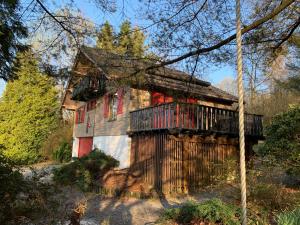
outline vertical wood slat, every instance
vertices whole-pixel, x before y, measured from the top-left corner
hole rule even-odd
[[[181,192],[186,190],[196,190],[205,184],[214,182],[217,176],[218,177],[224,174],[224,170],[221,166],[225,161],[228,158],[234,155],[237,150],[236,146],[229,143],[225,144],[211,143],[207,143],[200,139],[199,141],[191,141],[185,140],[185,142],[178,140],[170,139],[168,134],[148,134],[146,135],[137,135],[132,138],[132,163],[136,163],[138,169],[143,175],[143,179],[145,183],[156,188],[156,189],[165,193],[172,192]]]

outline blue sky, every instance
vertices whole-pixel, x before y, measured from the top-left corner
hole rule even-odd
[[[98,25],[103,24],[107,20],[116,28],[126,19],[130,20],[133,26],[138,25],[142,27],[147,25],[147,21],[141,19],[141,17],[137,14],[140,4],[138,0],[117,0],[117,12],[113,14],[108,13],[104,13],[99,9],[89,0],[75,0],[74,2],[81,11],[83,15],[91,20]],[[235,69],[230,66],[224,66],[220,68],[215,67],[210,68],[210,73],[202,78],[214,84],[218,83],[227,77],[234,77]],[[55,4],[51,8],[53,8],[52,11],[56,8],[60,7],[69,2],[68,0],[64,0],[62,1],[58,1],[54,3],[56,1],[52,1],[52,4]],[[0,79],[0,96],[1,96],[5,87],[5,82]],[[124,11],[120,10],[123,8],[123,2],[124,4]],[[24,4],[29,1],[23,0]]]

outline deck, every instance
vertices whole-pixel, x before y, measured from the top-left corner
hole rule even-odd
[[[238,135],[238,111],[224,109],[196,104],[186,103],[177,103],[173,102],[149,107],[130,112],[130,132],[132,133],[148,131],[168,130],[177,131],[189,131],[197,133],[217,133],[233,135]],[[245,113],[245,135],[249,136],[262,137],[263,135],[262,116],[258,115]]]

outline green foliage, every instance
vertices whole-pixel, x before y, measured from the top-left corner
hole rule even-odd
[[[57,97],[57,92],[54,85],[54,80],[46,75],[40,72],[38,68],[37,61],[33,56],[31,51],[17,55],[18,64],[14,69],[16,72],[18,79],[7,83],[6,88],[3,95],[3,99],[0,104],[0,146],[4,146],[3,154],[16,162],[24,164],[32,163],[38,160],[40,156],[40,149],[46,138],[53,129],[57,127],[59,105]]]
[[[73,137],[73,123],[69,122],[65,122],[61,121],[56,129],[54,130],[48,135],[41,148],[41,153],[43,158],[47,160],[58,160],[53,156],[55,156],[54,152],[55,152],[62,147],[61,146],[65,144],[63,143],[68,143],[70,147],[72,145]]]
[[[113,158],[98,150],[94,150],[93,152],[86,156],[68,164],[67,164],[60,168],[54,171],[54,180],[58,183],[64,185],[75,185],[85,192],[88,188],[92,186],[94,181],[95,181],[110,169],[119,165],[119,162]]]
[[[273,156],[277,162],[286,164],[288,171],[292,174],[300,174],[300,118],[300,105],[296,105],[292,107],[286,112],[279,114],[274,117],[270,125],[266,127],[265,131],[266,137],[266,141],[262,145],[258,146],[258,153],[263,156]]]
[[[102,27],[98,35],[97,42],[97,47],[116,53],[124,55],[125,54],[130,56],[134,56],[141,57],[145,55],[146,48],[144,44],[145,40],[145,35],[137,27],[132,29],[130,22],[126,20],[121,24],[119,33],[115,34],[113,27],[112,27],[107,20]]]
[[[263,207],[268,210],[283,210],[288,209],[300,204],[300,193],[298,192],[291,192],[287,189],[286,189],[281,185],[269,183],[263,183],[257,182],[259,183],[253,184],[249,187],[250,197],[249,195],[249,200]]]
[[[67,142],[65,141],[61,143],[60,147],[53,152],[53,158],[57,161],[62,163],[63,162],[67,162],[71,160],[72,152],[72,150],[70,144]]]
[[[15,168],[13,163],[8,159],[0,153],[0,184],[1,182],[0,189],[0,223],[2,224],[5,220],[11,216],[14,205],[14,201],[15,201],[18,194],[22,191],[23,191],[25,182],[21,173]]]
[[[276,221],[278,225],[293,225],[300,224],[300,208],[296,208],[295,210],[287,212],[279,213],[281,214],[277,215]]]
[[[225,224],[236,225],[240,224],[238,218],[236,216],[237,208],[231,205],[223,203],[220,199],[213,199],[202,203],[188,202],[183,205],[179,208],[167,209],[164,212],[162,216],[162,220],[172,220],[177,222],[180,224],[188,224],[192,222],[192,221],[205,222],[217,223],[227,225]]]
[[[0,6],[1,4],[0,11],[0,70],[0,78],[7,80],[12,79],[15,77],[11,70],[11,64],[14,58],[16,52],[24,49],[25,48],[24,44],[19,41],[19,39],[27,37],[27,30],[22,23],[20,19],[20,13],[19,15],[21,5],[19,0],[4,0],[6,1],[1,1]]]
[[[98,48],[104,49],[108,51],[111,51],[115,49],[115,45],[114,40],[115,39],[114,34],[113,28],[109,23],[107,20],[102,27],[98,35],[97,43],[96,44]]]

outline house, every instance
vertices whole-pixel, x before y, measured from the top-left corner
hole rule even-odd
[[[128,168],[132,171],[139,171],[141,179],[145,186],[166,192],[181,191],[196,189],[203,184],[212,181],[219,175],[225,172],[222,166],[227,159],[236,157],[238,153],[238,114],[236,105],[238,98],[219,89],[206,82],[174,69],[163,67],[144,72],[142,69],[154,63],[111,53],[96,48],[82,47],[78,53],[72,69],[72,75],[68,83],[62,106],[75,112],[74,137],[72,157],[82,157],[97,147],[120,161],[120,169]],[[248,157],[251,153],[252,146],[262,137],[262,115],[245,114],[246,153]]]

